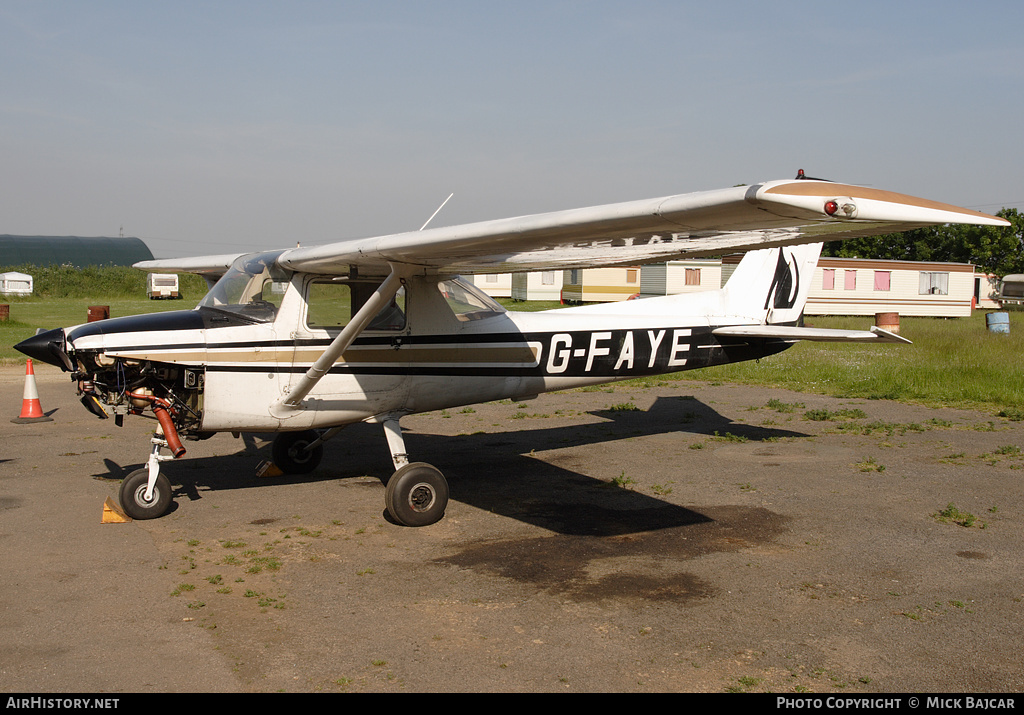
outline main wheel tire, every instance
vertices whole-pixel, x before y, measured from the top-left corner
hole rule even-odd
[[[434,524],[444,516],[449,497],[449,490],[447,482],[441,472],[431,465],[423,463],[410,463],[403,466],[394,473],[387,483],[385,495],[385,503],[388,512],[396,522],[402,525],[416,527]]]
[[[124,512],[133,519],[138,520],[154,519],[164,515],[168,511],[171,501],[171,486],[169,480],[162,473],[158,474],[151,500],[146,500],[145,495],[148,486],[149,472],[148,467],[131,472],[122,482],[119,491],[119,501]]]
[[[312,449],[308,449],[308,445],[320,438],[319,432],[313,430],[297,432],[282,432],[274,440],[272,446],[272,462],[286,474],[306,474],[312,472],[319,464],[323,456],[323,445],[321,444]]]

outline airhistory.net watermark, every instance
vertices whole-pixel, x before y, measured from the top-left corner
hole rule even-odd
[[[10,709],[57,709],[74,710],[97,709],[117,709],[120,698],[82,697],[45,697],[41,696],[19,697],[9,696],[5,702],[5,708]]]

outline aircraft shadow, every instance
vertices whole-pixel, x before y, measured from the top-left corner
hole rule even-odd
[[[707,516],[636,491],[617,487],[605,480],[580,473],[560,460],[533,456],[535,452],[599,444],[634,437],[673,433],[735,436],[756,442],[773,437],[802,437],[805,433],[733,422],[693,398],[658,398],[649,410],[607,410],[590,412],[606,421],[446,436],[409,428],[404,437],[412,460],[433,463],[445,473],[453,500],[566,535],[612,536],[709,522]],[[257,478],[256,465],[270,458],[270,435],[247,435],[241,449],[233,454],[191,458],[164,468],[175,488],[174,499],[200,499],[202,491],[258,488],[270,484],[306,483],[373,475],[385,482],[393,470],[382,431],[378,425],[354,424],[325,444],[324,460],[311,475]],[[94,477],[119,479],[145,464],[120,465],[105,459],[108,471]]]

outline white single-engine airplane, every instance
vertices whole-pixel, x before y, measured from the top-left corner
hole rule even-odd
[[[120,504],[132,519],[158,518],[169,509],[172,488],[159,463],[184,455],[183,438],[202,439],[216,432],[274,432],[273,462],[283,473],[308,473],[319,465],[323,442],[347,424],[361,421],[381,423],[396,471],[386,483],[386,510],[397,523],[414,527],[435,523],[443,516],[448,500],[448,484],[438,468],[408,459],[399,422],[405,415],[507,398],[520,399],[549,391],[764,357],[784,350],[799,340],[910,342],[874,326],[869,332],[801,328],[802,312],[822,242],[950,223],[1004,226],[1009,222],[986,214],[886,191],[799,178],[723,189],[245,255],[145,261],[135,266],[149,272],[192,272],[205,276],[212,288],[194,310],[110,319],[41,333],[15,346],[24,353],[69,371],[84,404],[101,418],[151,412],[159,422],[147,466],[126,476],[120,488]],[[637,264],[748,251],[721,290],[538,312],[510,313],[458,275]]]

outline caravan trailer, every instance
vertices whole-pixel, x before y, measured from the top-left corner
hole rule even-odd
[[[1000,289],[997,298],[1003,307],[1010,305],[1015,305],[1019,306],[1024,304],[1024,275],[1020,274],[1011,274],[1003,277],[1000,284]]]
[[[168,299],[177,299],[181,298],[179,287],[178,274],[162,274],[152,273],[147,275],[147,295],[151,300]]]
[[[0,274],[0,294],[9,295],[31,295],[33,292],[33,276],[18,272],[7,272]]]

